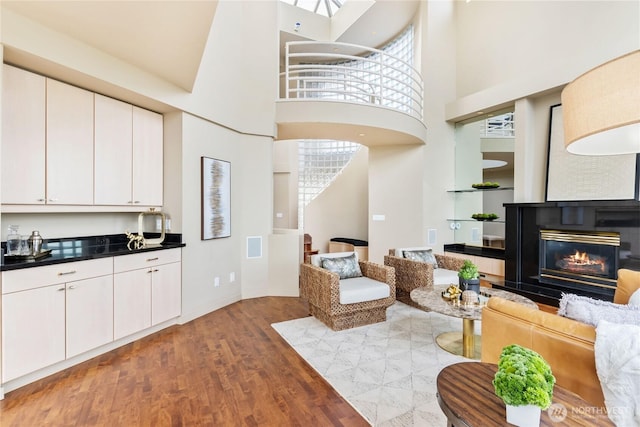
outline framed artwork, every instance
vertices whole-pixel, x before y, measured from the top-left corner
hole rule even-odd
[[[623,200],[630,200],[638,197],[637,193],[640,179],[636,164],[638,155],[634,154],[603,156],[589,156],[572,154],[565,150],[562,108],[561,104],[551,106],[547,164],[546,201]]]
[[[201,157],[201,239],[205,240],[217,238],[230,237],[231,233],[230,220],[231,222],[230,201],[230,163],[226,161],[205,157]]]

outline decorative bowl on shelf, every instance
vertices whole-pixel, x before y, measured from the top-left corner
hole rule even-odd
[[[498,219],[499,217],[497,214],[493,213],[476,213],[471,216],[471,218],[476,220],[479,221],[492,221]]]
[[[499,188],[500,184],[496,182],[484,182],[480,183],[476,183],[471,185],[473,189],[492,189]]]

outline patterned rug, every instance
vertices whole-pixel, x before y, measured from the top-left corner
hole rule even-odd
[[[469,360],[443,351],[434,340],[442,332],[461,331],[463,320],[417,309],[397,301],[393,306],[388,308],[386,322],[335,332],[313,317],[309,317],[273,324],[273,328],[364,417],[374,426],[427,426],[446,425],[446,419],[439,407],[436,398],[436,377],[442,368],[451,364]],[[476,322],[476,333],[479,333],[480,322]]]

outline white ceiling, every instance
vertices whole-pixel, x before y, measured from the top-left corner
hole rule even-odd
[[[2,6],[54,30],[67,35],[189,91],[193,88],[215,12],[217,1],[162,1],[150,0],[128,1],[12,1],[2,0]]]

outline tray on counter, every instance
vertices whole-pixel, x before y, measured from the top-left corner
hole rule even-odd
[[[5,262],[10,261],[8,262],[15,261],[23,261],[36,260],[44,258],[50,256],[52,249],[46,249],[36,254],[30,255],[4,255]]]

